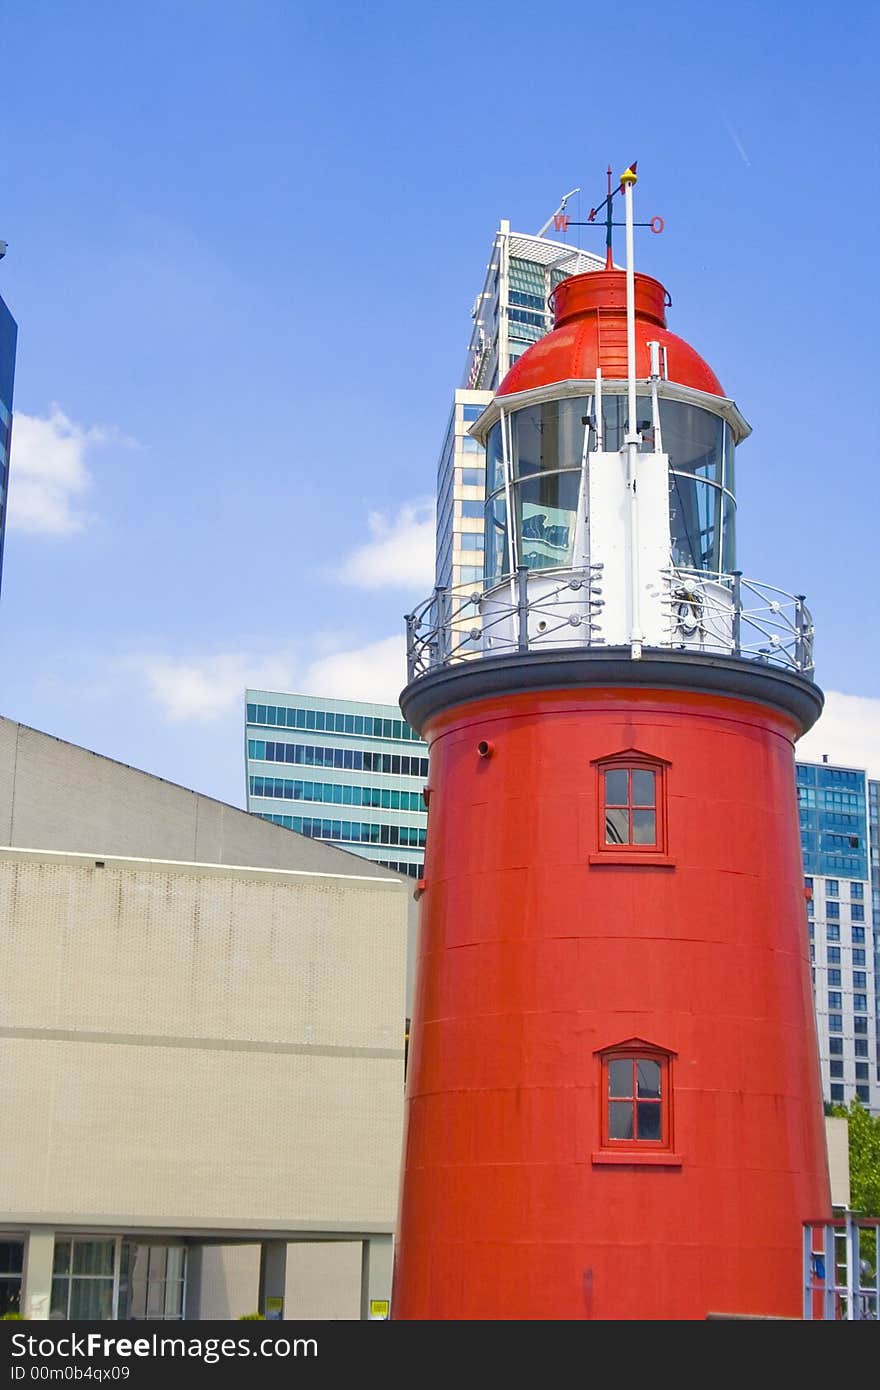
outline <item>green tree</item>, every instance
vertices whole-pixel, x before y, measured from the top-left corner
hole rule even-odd
[[[850,1206],[854,1213],[880,1217],[880,1116],[872,1116],[858,1100],[854,1099],[848,1108],[840,1106],[833,1107],[831,1113],[847,1119],[850,1169]],[[860,1238],[860,1257],[867,1261],[869,1268],[866,1277],[872,1281],[876,1269],[877,1231],[862,1230]]]
[[[833,1107],[832,1114],[848,1119],[848,1131],[850,1174],[850,1205],[854,1212],[872,1216],[880,1216],[880,1116],[874,1116],[855,1098],[848,1108],[840,1106]]]

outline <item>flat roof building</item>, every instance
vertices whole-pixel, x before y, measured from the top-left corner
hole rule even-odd
[[[4,924],[4,985],[0,1007],[0,1110],[4,1118],[4,1177],[0,1195],[0,1299],[34,1319],[235,1317],[280,1298],[285,1317],[357,1318],[389,1298],[403,1102],[408,882],[394,872],[7,719],[0,719],[0,910]]]

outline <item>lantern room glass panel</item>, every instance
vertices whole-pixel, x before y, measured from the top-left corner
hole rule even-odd
[[[594,395],[539,403],[516,412],[494,425],[487,439],[486,578],[490,584],[510,576],[504,434],[507,430],[507,469],[515,526],[515,561],[530,569],[571,567],[585,433],[588,452],[597,447]],[[686,402],[661,397],[658,401],[663,449],[669,460],[671,562],[675,567],[713,574],[730,574],[735,568],[734,444],[730,428],[720,416]],[[616,453],[624,448],[627,429],[627,396],[606,391],[602,397],[603,451]],[[654,448],[651,397],[637,396],[637,422],[643,452]]]

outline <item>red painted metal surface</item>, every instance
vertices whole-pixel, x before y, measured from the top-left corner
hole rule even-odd
[[[406,1140],[392,1313],[395,1319],[702,1319],[711,1313],[801,1317],[802,1221],[831,1215],[806,926],[791,720],[775,710],[742,700],[656,690],[595,689],[517,695],[452,708],[430,725],[431,789],[417,991],[409,1055]],[[607,1163],[601,1145],[600,1050],[636,1036],[672,1054],[672,1146],[663,1164]],[[665,763],[668,864],[601,863],[597,760],[631,748]],[[491,758],[478,755],[481,740],[493,744]]]
[[[498,395],[507,395],[556,382],[595,378],[597,365],[607,380],[619,380],[627,377],[626,312],[626,276],[624,271],[604,270],[571,277],[561,282],[553,294],[555,328],[527,351],[511,368],[498,389]],[[656,341],[667,348],[668,374],[670,381],[723,397],[723,389],[713,370],[691,346],[666,328],[665,307],[668,297],[663,285],[652,278],[639,273],[635,274],[636,376],[645,379],[650,373],[648,341]]]

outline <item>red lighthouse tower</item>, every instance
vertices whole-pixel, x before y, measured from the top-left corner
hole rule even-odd
[[[566,279],[554,293],[555,328],[514,365],[473,431],[487,446],[486,581],[461,593],[439,590],[409,622],[409,682],[401,698],[406,718],[430,742],[429,817],[392,1315],[396,1319],[701,1319],[710,1314],[801,1316],[802,1223],[831,1215],[808,950],[794,768],[794,742],[819,716],[823,699],[812,678],[812,627],[802,598],[742,578],[735,565],[734,450],[750,429],[704,359],[667,328],[664,286],[632,271],[632,181],[626,172],[629,266]]]

